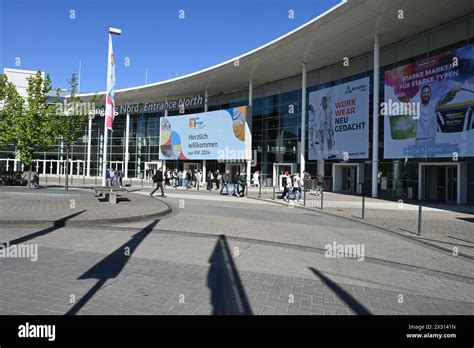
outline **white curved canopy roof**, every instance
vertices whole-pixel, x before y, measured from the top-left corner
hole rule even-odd
[[[376,31],[379,36],[380,47],[384,47],[467,15],[474,11],[474,0],[351,0],[344,1],[300,27],[258,48],[234,58],[203,70],[176,78],[159,82],[115,91],[116,104],[135,103],[164,100],[166,96],[170,98],[190,95],[203,94],[206,89],[212,95],[244,89],[248,87],[250,78],[255,86],[301,74],[301,63],[305,62],[308,71],[334,64],[346,57],[355,57],[373,50],[374,36]],[[400,9],[404,10],[404,19],[400,20],[397,16]],[[80,94],[86,100],[96,93]]]

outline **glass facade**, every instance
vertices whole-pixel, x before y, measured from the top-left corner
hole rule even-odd
[[[256,156],[256,166],[252,167],[252,171],[260,170],[263,180],[273,177],[275,163],[295,164],[299,168],[299,157],[301,142],[301,113],[302,107],[301,76],[295,76],[288,79],[254,87],[253,94],[251,123],[252,139],[252,149]],[[444,158],[428,159],[388,160],[383,158],[384,148],[384,125],[382,117],[379,122],[379,167],[379,196],[394,199],[417,199],[420,191],[419,182],[421,163],[453,164],[453,160]],[[164,112],[146,114],[140,113],[130,114],[129,152],[128,177],[142,177],[147,162],[159,162],[159,122]],[[358,58],[365,62],[365,67],[356,73],[346,75],[340,67],[340,74],[331,78],[322,77],[330,74],[322,74],[329,68],[308,72],[314,79],[308,78],[306,101],[310,100],[308,94],[314,91],[365,77],[370,77],[369,154],[369,159],[350,161],[359,164],[359,168],[365,171],[361,184],[364,194],[371,195],[371,171],[373,119],[372,111],[373,97],[373,72],[369,70],[372,52]],[[455,48],[461,47],[474,42],[473,38],[467,38],[431,50],[414,54],[408,58],[398,59],[403,48],[396,46],[381,50],[382,55],[395,51],[387,64],[381,61],[379,84],[379,99],[381,103],[384,99],[384,75],[386,71]],[[107,161],[117,168],[124,169],[126,114],[119,114],[114,121],[114,129],[108,144],[109,148]],[[100,175],[102,166],[103,129],[104,125],[102,117],[96,117],[92,123],[91,152],[91,176]],[[209,96],[208,111],[230,108],[248,104],[248,90],[238,92]],[[463,184],[463,190],[467,190],[467,201],[474,205],[474,158],[460,158]],[[306,161],[306,170],[314,175],[318,172],[323,173],[330,185],[334,176],[333,165],[342,161],[324,160],[326,161]],[[87,162],[87,130],[85,134],[73,148],[71,156],[74,161]],[[38,155],[37,159],[54,160],[61,158],[61,147],[59,143],[47,151]],[[207,170],[225,169],[225,164],[214,161],[206,161]],[[14,158],[14,149],[10,148],[3,149],[0,158]],[[169,168],[183,168],[183,161],[168,161],[165,165]],[[204,112],[204,105],[187,110],[186,114]],[[179,115],[179,110],[169,112],[168,116]],[[5,162],[0,162],[0,169],[5,170]],[[79,169],[79,174],[84,174],[85,166]],[[305,158],[309,157],[305,148]],[[308,132],[304,135],[308,140]]]

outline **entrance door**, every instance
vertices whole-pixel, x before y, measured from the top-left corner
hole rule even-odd
[[[162,162],[160,161],[158,162],[145,162],[144,179],[150,180],[153,175],[158,168],[162,167]]]
[[[445,165],[431,166],[427,165],[422,172],[423,176],[423,200],[442,202],[445,203],[452,203],[457,202],[457,166],[443,166]]]
[[[201,169],[201,167],[200,163],[196,163],[192,162],[194,163],[183,163],[183,167],[185,171],[191,170],[194,174],[194,172]]]
[[[341,192],[348,193],[356,193],[356,167],[354,166],[343,166],[341,169],[341,173],[342,183]]]
[[[449,202],[457,202],[457,167],[447,167],[446,170],[446,201]]]
[[[245,165],[240,163],[226,163],[225,168],[226,172],[228,169],[229,173],[231,182],[233,183],[233,181],[238,172],[239,173],[240,173],[245,170]]]
[[[109,167],[113,168],[117,171],[119,170],[123,171],[123,161],[113,161],[109,162]]]
[[[274,164],[273,177],[274,181],[272,186],[276,186],[281,191],[283,191],[283,185],[282,181],[283,175],[287,170],[290,175],[295,173],[296,171],[296,164],[294,163],[276,163]]]

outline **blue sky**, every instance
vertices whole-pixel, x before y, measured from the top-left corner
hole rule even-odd
[[[116,61],[117,89],[140,85],[145,82],[145,70],[148,69],[148,83],[155,82],[187,74],[224,61],[258,47],[303,24],[340,2],[339,0],[94,0],[0,0],[0,67],[2,71],[4,67],[46,71],[51,75],[54,87],[67,87],[71,74],[79,71],[79,61],[82,61],[81,92],[105,91],[107,48],[107,27],[116,27],[122,29],[122,35],[114,38],[114,50]],[[184,19],[179,18],[179,10],[184,10]],[[290,9],[294,14],[294,19],[289,18]],[[20,57],[21,66],[14,66]],[[127,57],[131,65],[124,65]]]

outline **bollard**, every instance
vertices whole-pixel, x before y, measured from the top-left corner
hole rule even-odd
[[[248,190],[250,185],[246,185],[245,191],[246,189],[245,196],[246,197],[248,197]]]
[[[307,189],[303,188],[303,205],[306,206],[306,190]]]
[[[261,198],[261,191],[262,187],[261,178],[261,173],[259,176],[259,196],[257,197]]]
[[[144,186],[143,182],[143,178],[141,178],[141,185],[142,189],[144,187],[143,184]]]
[[[365,196],[362,196],[362,217],[360,218],[364,219],[365,217]]]
[[[73,175],[71,175],[71,186],[73,183]]]
[[[324,190],[322,189],[320,190],[321,194],[321,210],[323,210],[324,194]]]
[[[45,179],[46,181],[46,186],[48,182],[48,177],[47,174]]]
[[[83,175],[83,184],[85,184],[85,175]]]
[[[62,184],[61,183],[61,175],[59,175],[58,185]]]
[[[95,185],[97,185],[97,176],[95,176]]]
[[[200,180],[198,180],[197,183],[197,191],[201,190],[200,189]]]
[[[272,200],[275,200],[275,191],[276,187],[274,185],[273,188],[273,193]]]
[[[420,203],[418,211],[418,235],[421,235],[422,221],[422,206]]]
[[[130,186],[131,188],[132,184],[132,178],[129,179],[130,181],[129,187]]]

